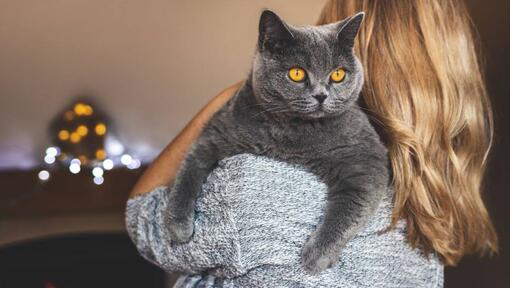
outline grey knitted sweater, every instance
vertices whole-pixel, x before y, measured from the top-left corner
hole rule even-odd
[[[186,273],[178,281],[175,287],[411,287],[443,287],[443,267],[435,255],[427,259],[417,250],[410,249],[405,241],[405,223],[399,223],[396,229],[383,232],[389,223],[391,212],[391,190],[387,194],[376,213],[360,234],[347,244],[340,261],[336,266],[317,275],[310,275],[300,266],[300,253],[302,245],[320,220],[326,203],[326,186],[313,175],[296,166],[264,157],[242,154],[221,161],[203,186],[203,192],[197,203],[194,235],[190,243],[179,245],[172,244],[164,228],[163,214],[167,203],[167,189],[163,187],[128,201],[126,215],[128,232],[139,251],[145,258],[165,270]]]

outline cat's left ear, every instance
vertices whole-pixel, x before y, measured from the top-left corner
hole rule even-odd
[[[361,25],[363,21],[365,14],[364,12],[360,12],[343,21],[345,22],[341,23],[337,37],[338,41],[343,45],[350,47],[354,47],[354,41],[359,31]]]

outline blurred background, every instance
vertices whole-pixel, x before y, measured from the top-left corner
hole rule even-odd
[[[164,287],[167,276],[157,268],[140,258],[124,231],[124,205],[130,189],[145,167],[207,101],[224,88],[242,79],[247,74],[256,43],[258,18],[262,8],[271,8],[293,24],[314,24],[325,0],[204,1],[196,0],[179,1],[175,0],[130,1],[126,0],[46,0],[0,0],[0,208],[0,287]],[[467,0],[474,22],[478,28],[486,56],[487,80],[496,115],[496,140],[488,174],[486,199],[500,236],[501,254],[491,258],[468,257],[456,267],[446,269],[446,287],[510,287],[509,255],[510,243],[508,192],[510,129],[508,124],[510,48],[510,1]]]

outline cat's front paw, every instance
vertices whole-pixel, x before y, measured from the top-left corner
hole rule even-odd
[[[186,220],[173,218],[168,224],[167,222],[167,227],[171,241],[179,244],[186,243],[190,241],[193,234],[194,227],[193,222],[187,219]]]
[[[315,237],[311,237],[305,244],[302,251],[301,259],[303,267],[311,274],[317,274],[325,270],[334,266],[338,262],[340,257],[340,253],[334,249],[330,245],[317,241]]]

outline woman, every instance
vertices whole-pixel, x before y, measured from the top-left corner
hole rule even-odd
[[[366,11],[365,21],[358,36],[356,49],[365,69],[365,84],[362,94],[362,103],[388,148],[393,172],[394,192],[391,211],[382,209],[376,216],[384,218],[383,212],[391,213],[391,227],[396,228],[400,222],[405,222],[405,230],[401,230],[407,241],[402,238],[396,245],[408,245],[424,255],[405,254],[404,258],[395,258],[390,250],[366,265],[381,265],[401,267],[414,263],[412,269],[424,271],[419,277],[425,277],[421,283],[407,275],[394,276],[398,280],[381,280],[378,286],[393,286],[398,282],[400,287],[431,285],[430,279],[442,278],[442,267],[427,270],[422,268],[433,263],[436,256],[444,265],[454,265],[465,255],[471,253],[491,253],[497,251],[497,237],[481,197],[481,185],[493,133],[491,108],[485,89],[470,20],[464,2],[455,0],[399,1],[359,0],[332,0],[327,2],[317,24],[322,25],[340,20],[359,11]],[[173,182],[181,161],[192,142],[199,134],[205,122],[234,94],[240,82],[219,94],[202,110],[168,146],[147,170],[132,191],[132,198]],[[429,259],[423,261],[405,262],[414,257]],[[355,286],[364,286],[359,282],[350,282]]]

